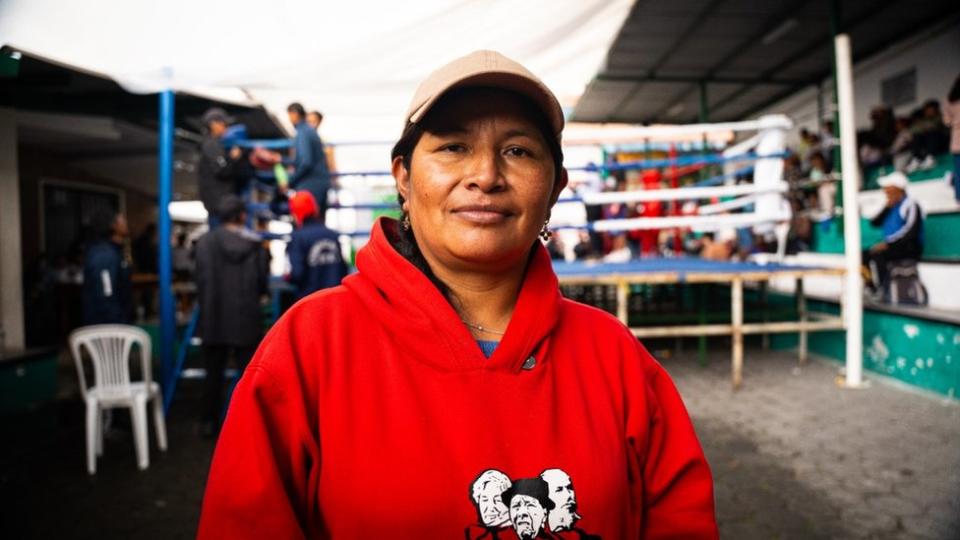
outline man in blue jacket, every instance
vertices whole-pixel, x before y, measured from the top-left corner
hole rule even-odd
[[[287,253],[290,264],[289,280],[296,288],[296,300],[318,290],[339,285],[347,271],[340,247],[338,234],[324,225],[323,214],[319,209],[312,194],[307,191],[299,191],[290,201],[290,209],[297,226],[287,247]]]
[[[289,119],[296,129],[292,167],[289,177],[290,187],[298,191],[305,190],[312,194],[321,212],[327,208],[327,193],[331,186],[330,174],[324,147],[315,129],[306,122],[306,115],[304,107],[299,103],[291,103],[287,109]]]
[[[866,267],[868,276],[867,286],[877,291],[883,291],[888,284],[890,264],[905,260],[919,260],[922,256],[924,240],[923,226],[924,214],[917,201],[905,193],[909,182],[902,172],[896,171],[880,178],[878,182],[885,192],[887,203],[878,215],[871,220],[871,225],[882,228],[883,240],[873,245],[862,253],[862,264]]]
[[[110,209],[98,209],[91,218],[91,227],[94,239],[85,252],[82,293],[83,325],[104,324],[129,324],[133,319],[132,285],[130,264],[124,253],[123,243],[128,234],[127,222],[123,215]]]

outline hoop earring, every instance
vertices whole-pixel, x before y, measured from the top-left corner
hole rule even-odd
[[[544,221],[544,222],[540,232],[539,236],[544,242],[548,241],[552,237],[553,233],[548,229],[549,219]]]
[[[410,219],[408,214],[404,212],[401,218],[401,226],[404,231],[409,231],[411,227]]]

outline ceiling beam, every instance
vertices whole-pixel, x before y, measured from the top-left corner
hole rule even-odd
[[[760,77],[716,77],[708,79],[691,76],[660,76],[652,74],[642,75],[622,75],[604,74],[596,76],[594,80],[600,82],[630,82],[637,83],[648,82],[681,83],[699,84],[703,82],[719,84],[763,84],[777,86],[791,86],[806,82],[802,80],[773,78],[770,73],[765,72]]]
[[[830,46],[830,34],[829,29],[825,29],[824,33],[818,34],[816,39],[811,43],[787,58],[761,73],[760,80],[780,72],[795,62],[807,56],[823,46]],[[860,26],[881,13],[894,2],[890,0],[884,0],[868,7],[842,23],[843,31],[848,31]],[[744,86],[714,105],[714,110],[719,110],[735,101],[751,90],[753,86]],[[816,80],[821,80],[822,76],[813,80],[799,81],[794,84],[796,91],[810,84],[816,84]]]
[[[931,15],[923,21],[896,35],[876,46],[856,54],[853,59],[854,63],[871,57],[893,44],[901,41],[917,33],[916,27],[930,29],[942,25],[960,23],[960,14],[950,7],[946,7],[942,11]],[[782,92],[760,104],[749,109],[740,116],[741,118],[748,117],[792,95],[792,93]],[[807,84],[818,84],[831,75],[831,69],[827,68],[812,78]],[[855,28],[861,25],[862,16],[860,20],[854,19],[854,25],[845,21],[842,29],[843,33],[848,33]],[[879,9],[875,6],[868,12],[871,17],[880,13],[884,9],[895,2],[885,0],[883,8]],[[802,86],[794,89],[794,92],[800,90]]]
[[[789,18],[805,6],[810,0],[798,0],[791,3],[788,7],[765,19],[759,30],[750,36],[712,66],[702,78],[706,80],[713,78],[717,72],[751,48],[775,27],[783,21]],[[699,90],[699,85],[695,84],[690,86],[662,110],[669,110],[678,104],[686,101],[692,93]]]
[[[725,0],[714,0],[696,15],[690,23],[685,27],[683,31],[678,33],[675,39],[667,49],[653,64],[649,72],[650,75],[655,76],[657,72],[683,44],[687,37],[701,25]],[[620,112],[633,98],[642,86],[642,83],[638,81],[633,81],[633,85],[624,98],[620,100],[616,106],[607,116],[608,121],[613,117],[617,116]]]

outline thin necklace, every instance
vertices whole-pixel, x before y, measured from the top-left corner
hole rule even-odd
[[[465,320],[461,319],[462,322],[466,325],[481,332],[488,333],[501,336],[505,335],[505,332],[496,331],[485,327],[481,325],[471,323]]]

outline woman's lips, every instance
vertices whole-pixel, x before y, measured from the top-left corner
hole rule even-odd
[[[483,225],[489,225],[502,223],[513,214],[505,208],[493,205],[469,205],[455,208],[453,212],[456,216],[471,223]]]

